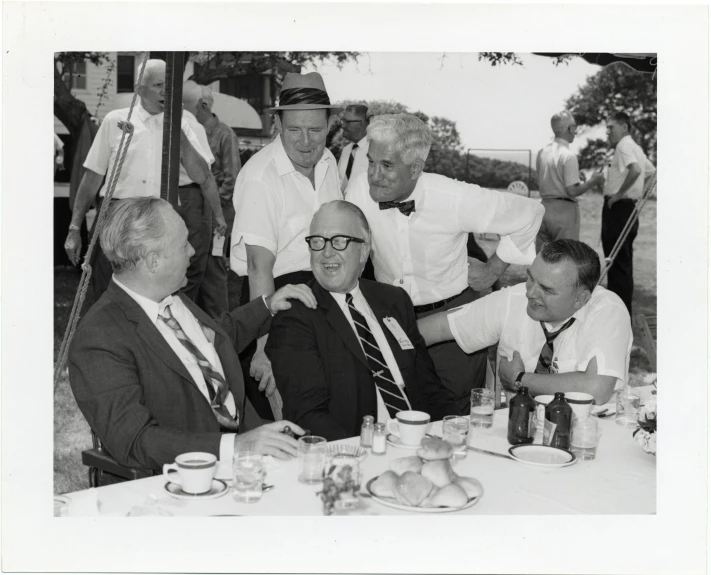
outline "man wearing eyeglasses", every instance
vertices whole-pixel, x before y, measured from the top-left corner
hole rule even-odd
[[[411,409],[426,411],[434,421],[448,414],[459,414],[453,394],[442,385],[418,329],[412,301],[403,289],[359,278],[370,251],[370,229],[363,213],[356,205],[343,201],[333,201],[322,205],[313,218],[307,241],[314,278],[310,285],[318,305],[314,310],[294,302],[291,309],[277,315],[273,320],[266,348],[283,401],[283,417],[330,441],[358,435],[363,416],[371,415],[382,421],[392,418],[399,411]]]
[[[341,120],[344,138],[350,142],[343,149],[339,159],[338,168],[341,191],[345,195],[349,181],[361,173],[367,172],[368,165],[367,154],[369,142],[366,131],[368,123],[367,117],[368,107],[364,105],[348,105]]]

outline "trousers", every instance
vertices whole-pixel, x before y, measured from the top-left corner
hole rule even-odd
[[[453,392],[457,406],[462,413],[469,414],[471,389],[485,387],[487,352],[487,347],[471,354],[465,353],[454,340],[441,343],[428,347],[428,351],[433,361],[435,369],[444,386]],[[418,319],[458,307],[478,299],[476,292],[469,288],[460,295],[440,308],[416,314]]]
[[[640,221],[636,220],[632,227],[607,274],[607,288],[618,295],[627,307],[628,311],[632,316],[632,302],[634,289],[633,266],[633,242],[637,235]],[[609,207],[606,199],[603,205],[601,227],[601,237],[605,258],[610,255],[617,241],[636,205],[635,199],[621,199]]]
[[[536,252],[539,253],[544,243],[560,239],[566,239],[579,240],[580,234],[580,219],[579,208],[577,202],[570,201],[559,199],[543,199],[542,203],[545,209],[542,223],[536,238]]]
[[[212,211],[209,205],[204,199],[200,186],[196,184],[190,184],[179,188],[180,205],[177,210],[184,221],[189,233],[188,239],[195,252],[190,261],[186,276],[188,281],[182,292],[192,300],[195,301],[204,278],[212,235]]]

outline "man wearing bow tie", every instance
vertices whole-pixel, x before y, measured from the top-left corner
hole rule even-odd
[[[510,263],[529,265],[535,257],[534,243],[544,211],[538,202],[508,193],[493,191],[435,174],[424,173],[423,169],[431,146],[431,131],[422,121],[410,114],[374,116],[367,131],[370,142],[368,154],[369,166],[367,175],[361,175],[349,185],[347,199],[360,207],[366,215],[373,233],[372,256],[376,280],[405,288],[413,301],[418,318],[465,304],[475,299],[474,291],[486,290],[499,278]],[[486,351],[468,355],[452,342],[446,342],[429,348],[437,372],[445,386],[454,392],[459,409],[468,409],[471,389],[485,385]],[[494,256],[486,263],[467,259],[467,238],[469,233],[500,233],[501,239]]]
[[[498,343],[499,366],[498,373],[505,390],[514,392],[525,385],[533,397],[563,391],[590,392],[598,406],[608,402],[616,386],[620,387],[627,381],[630,356],[633,338],[629,313],[617,295],[597,284],[600,276],[600,258],[593,248],[582,242],[568,239],[560,239],[545,244],[529,269],[527,281],[488,295],[455,311],[434,314],[418,322],[419,329],[428,344],[454,339],[463,350],[472,351]]]
[[[285,420],[264,425],[246,396],[238,354],[276,312],[292,307],[288,299],[299,299],[308,307],[316,307],[315,297],[305,285],[288,285],[270,295],[255,299],[214,321],[179,290],[187,284],[186,271],[194,251],[188,240],[188,229],[179,215],[166,201],[156,198],[146,197],[117,200],[111,207],[100,241],[114,272],[108,288],[81,321],[69,352],[69,378],[77,404],[108,452],[122,465],[136,468],[158,470],[184,452],[209,452],[228,462],[235,450],[252,450],[285,460],[297,454],[297,441],[281,432],[288,426],[301,436],[303,429]]]

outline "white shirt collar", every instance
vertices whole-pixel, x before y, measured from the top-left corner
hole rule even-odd
[[[569,147],[569,142],[566,140],[562,138],[555,137],[553,141],[561,145],[562,145],[567,148]]]
[[[123,284],[113,274],[112,278],[116,285],[125,291],[144,311],[152,322],[156,324],[159,316],[165,309],[165,308],[173,303],[173,298],[171,294],[165,298],[160,302],[156,302],[137,293]]]
[[[368,142],[368,137],[367,135],[364,137],[359,141],[357,143],[359,149],[363,149],[366,145]]]
[[[345,305],[347,293],[343,293],[329,292],[339,304]],[[348,294],[351,294],[355,300],[361,298],[361,293],[358,282],[356,285]]]

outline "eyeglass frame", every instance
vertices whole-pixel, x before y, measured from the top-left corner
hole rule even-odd
[[[363,239],[350,236],[343,234],[338,234],[328,238],[318,235],[307,236],[305,240],[311,251],[319,252],[324,250],[327,243],[330,243],[332,248],[336,251],[342,252],[346,250],[349,246],[351,242],[354,242],[364,244],[367,242]],[[310,240],[313,238],[320,238],[324,241],[324,246],[320,249],[315,249],[311,247]],[[346,245],[341,249],[339,249],[334,245],[332,240],[338,238],[346,238]]]

